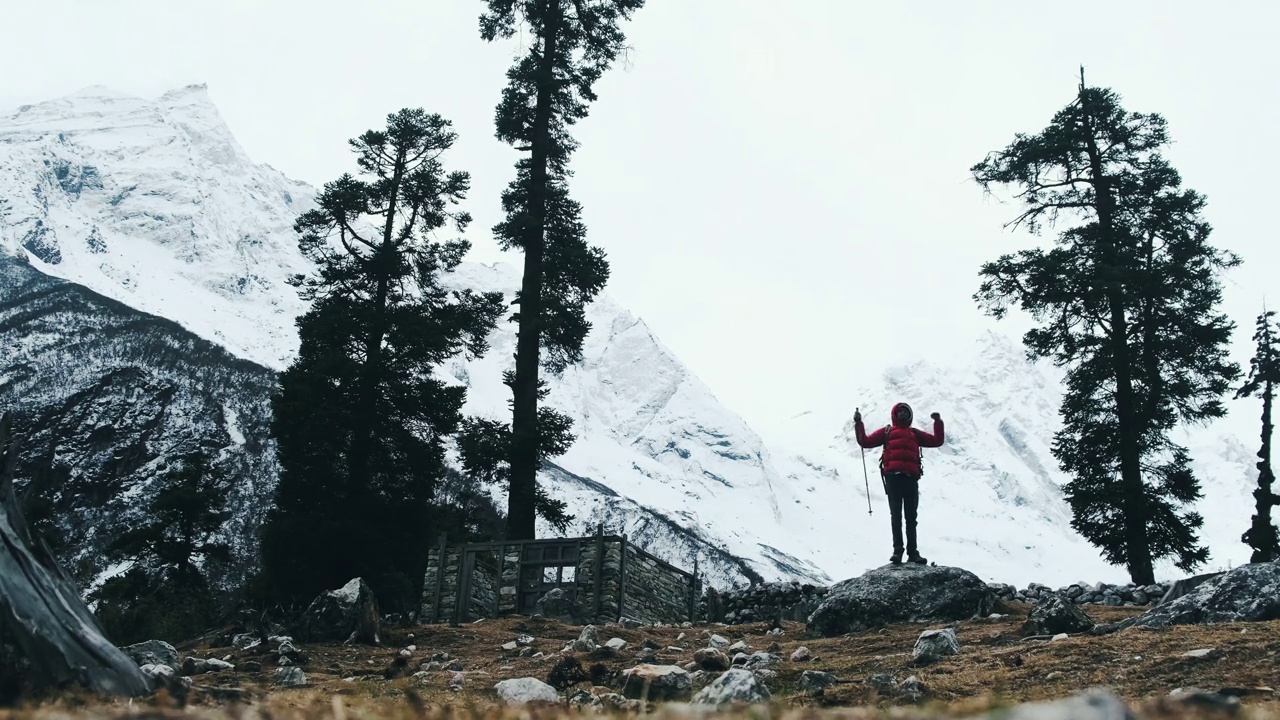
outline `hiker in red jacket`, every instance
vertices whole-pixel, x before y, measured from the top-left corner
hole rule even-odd
[[[854,412],[856,441],[863,449],[884,446],[881,458],[881,471],[890,507],[893,539],[893,554],[889,560],[896,565],[902,562],[903,548],[902,516],[905,508],[906,520],[906,549],[909,562],[923,565],[928,561],[918,553],[916,526],[919,493],[918,482],[922,472],[920,447],[940,447],[944,441],[944,426],[939,413],[933,413],[934,430],[932,434],[911,427],[913,412],[907,403],[894,404],[891,412],[892,424],[866,435],[860,412]]]

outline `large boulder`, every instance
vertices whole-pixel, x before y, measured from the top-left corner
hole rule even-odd
[[[1280,619],[1280,563],[1255,563],[1241,566],[1205,582],[1181,597],[1158,606],[1131,620],[1124,622],[1122,626],[1152,627],[1250,621],[1267,621]]]
[[[517,706],[535,702],[556,703],[560,702],[560,696],[554,688],[535,678],[527,677],[503,680],[497,683],[494,688],[501,700],[508,705]]]
[[[122,651],[140,667],[147,665],[160,665],[165,666],[176,672],[181,668],[178,651],[170,643],[154,640],[123,647]]]
[[[821,604],[808,618],[807,629],[812,636],[831,637],[897,622],[944,622],[964,620],[990,614],[997,599],[987,585],[974,574],[959,568],[906,564],[873,569],[859,577],[843,581],[832,587]]]
[[[311,642],[358,642],[375,645],[379,643],[380,624],[377,601],[368,585],[360,578],[355,578],[338,590],[324,592],[314,600],[305,612],[303,627],[304,637]]]
[[[1047,635],[1052,636],[1062,633],[1074,634],[1090,631],[1096,624],[1081,608],[1065,596],[1055,593],[1036,603],[1022,629],[1023,636]]]
[[[654,700],[687,700],[692,692],[692,678],[689,672],[680,667],[672,665],[662,665],[642,664],[623,672],[623,695],[628,698]]]
[[[750,671],[738,668],[733,668],[723,673],[720,677],[697,693],[691,701],[696,705],[709,705],[721,707],[738,703],[754,704],[771,701],[771,694],[767,687]]]

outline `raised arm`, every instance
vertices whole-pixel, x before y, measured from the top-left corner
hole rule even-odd
[[[934,422],[934,429],[932,434],[918,429],[914,429],[918,442],[921,447],[939,447],[944,444],[944,425],[939,413],[933,413],[931,416]]]
[[[886,435],[885,428],[879,428],[868,435],[865,432],[864,426],[860,419],[855,422],[855,433],[858,444],[863,448],[873,448],[882,446],[884,444]]]

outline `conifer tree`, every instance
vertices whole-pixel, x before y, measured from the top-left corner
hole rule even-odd
[[[1257,319],[1254,337],[1255,351],[1247,381],[1236,394],[1237,398],[1260,396],[1263,402],[1261,440],[1261,446],[1258,453],[1259,461],[1256,466],[1259,472],[1258,487],[1252,492],[1257,505],[1250,527],[1242,537],[1242,541],[1253,549],[1251,562],[1269,562],[1280,559],[1280,542],[1275,524],[1271,521],[1271,509],[1280,504],[1280,496],[1272,490],[1275,478],[1271,462],[1271,442],[1273,431],[1272,413],[1275,388],[1280,382],[1280,325],[1273,325],[1274,311],[1264,311]]]
[[[1013,143],[971,168],[975,179],[985,189],[1011,185],[1024,209],[1009,225],[1038,233],[1048,226],[1059,229],[1054,248],[1025,250],[984,264],[975,300],[997,319],[1017,304],[1040,323],[1023,338],[1030,355],[1051,358],[1069,371],[1061,413],[1064,424],[1052,448],[1063,470],[1073,477],[1066,487],[1075,529],[1101,549],[1108,562],[1126,566],[1134,583],[1154,583],[1154,560],[1169,557],[1187,571],[1208,558],[1196,535],[1203,518],[1186,507],[1201,495],[1187,451],[1171,440],[1169,432],[1181,422],[1201,422],[1225,414],[1221,399],[1240,372],[1226,357],[1232,325],[1217,309],[1221,299],[1220,272],[1239,263],[1238,258],[1208,245],[1209,225],[1200,217],[1205,198],[1182,185],[1180,177],[1159,152],[1169,141],[1166,121],[1159,115],[1127,112],[1114,91],[1086,87],[1082,78],[1077,97],[1038,135],[1017,134]]]
[[[222,532],[231,515],[226,506],[230,488],[229,476],[217,468],[206,453],[198,452],[176,462],[160,477],[142,524],[122,534],[105,548],[105,556],[112,562],[129,564],[126,571],[105,581],[90,597],[98,603],[97,613],[108,635],[118,643],[138,642],[154,636],[186,637],[202,630],[215,621],[218,610],[217,591],[208,584],[209,571],[231,560],[231,551]]]
[[[325,186],[314,209],[298,218],[299,246],[318,271],[294,280],[312,306],[298,321],[301,344],[297,359],[281,376],[279,393],[273,398],[273,425],[281,471],[275,506],[264,529],[263,548],[266,581],[277,596],[307,599],[360,575],[369,582],[384,607],[395,609],[412,603],[430,541],[436,486],[444,474],[444,441],[458,430],[466,388],[444,383],[432,373],[442,363],[458,355],[478,356],[487,350],[487,337],[502,312],[502,294],[448,289],[445,277],[458,267],[470,245],[464,240],[437,240],[434,233],[449,224],[462,233],[471,217],[455,208],[470,188],[467,172],[446,172],[440,158],[457,140],[448,120],[420,109],[407,109],[388,115],[386,130],[371,130],[350,142],[361,175],[344,175]]]
[[[572,440],[568,418],[538,405],[546,392],[539,368],[556,372],[581,358],[581,346],[590,326],[584,310],[607,282],[609,269],[603,251],[587,244],[580,206],[568,196],[569,156],[578,145],[568,133],[571,126],[588,115],[588,104],[597,98],[592,87],[626,46],[619,23],[643,5],[644,0],[485,0],[488,11],[480,19],[481,36],[488,41],[511,37],[523,29],[532,40],[528,50],[507,73],[509,81],[496,112],[496,137],[529,154],[516,163],[516,177],[501,199],[507,218],[493,229],[504,249],[518,249],[524,253],[523,281],[516,297],[518,334],[514,371],[506,376],[513,396],[511,424],[474,424],[469,431],[495,433],[497,437],[476,440],[472,446],[507,452],[505,458],[473,458],[473,463],[492,469],[502,464],[509,489],[506,537],[510,539],[533,539],[537,514],[561,525],[568,520],[564,507],[538,490],[536,475],[542,460]]]

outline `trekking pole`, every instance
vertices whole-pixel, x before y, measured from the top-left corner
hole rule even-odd
[[[866,494],[868,505],[868,514],[873,515],[869,493],[869,477],[867,471],[865,459],[865,449],[860,445],[860,450],[864,472],[864,486],[866,490]],[[860,408],[855,408],[855,413],[860,413]]]

